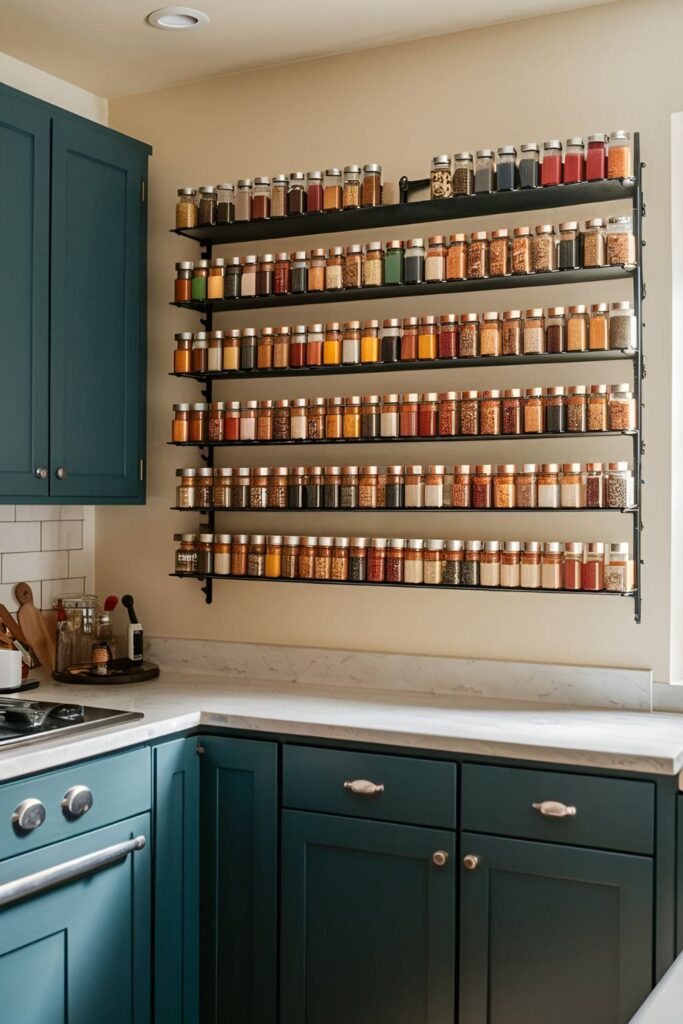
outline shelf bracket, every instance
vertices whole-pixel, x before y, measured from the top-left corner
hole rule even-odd
[[[207,578],[204,584],[201,589],[205,596],[205,604],[212,604],[213,597],[212,592],[213,587],[212,586],[213,582],[211,578]]]

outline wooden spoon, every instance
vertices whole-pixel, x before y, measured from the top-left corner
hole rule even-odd
[[[41,662],[45,665],[54,669],[55,661],[56,637],[50,635],[42,613],[34,606],[32,590],[27,583],[20,583],[15,586],[15,596],[20,605],[18,612],[19,623],[30,645],[36,652]]]

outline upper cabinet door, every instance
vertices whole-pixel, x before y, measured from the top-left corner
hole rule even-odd
[[[43,497],[48,494],[48,439],[49,305],[49,225],[50,113],[39,106],[0,86],[0,437],[4,438],[0,461],[0,499]]]
[[[75,119],[55,117],[53,124],[50,433],[50,493],[58,500],[81,499],[142,500],[144,495],[140,460],[144,457],[145,351],[144,337],[145,255],[146,212],[142,190],[146,172],[146,148],[98,127]]]

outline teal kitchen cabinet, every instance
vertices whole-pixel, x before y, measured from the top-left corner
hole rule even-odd
[[[146,183],[149,146],[0,85],[0,216],[3,225],[0,258],[3,324],[0,335],[3,374],[1,423],[11,440],[0,467],[0,499],[5,501],[130,503],[143,502],[146,410]]]
[[[649,993],[652,983],[653,864],[647,857],[464,832],[462,838],[460,909],[460,1024],[562,1024],[625,1024]]]
[[[23,854],[0,862],[0,1019],[9,1024],[131,1024],[148,1024],[150,1017],[150,845],[124,853],[106,866],[84,868],[56,888],[42,888],[14,903],[4,905],[4,884],[21,880],[49,868],[63,866],[80,857],[91,863],[103,851],[113,847],[125,850],[137,836],[149,837],[149,813]]]
[[[397,1024],[452,1024],[455,1018],[456,934],[456,887],[455,832],[293,810],[283,812],[282,863],[281,986],[281,1024],[376,1024],[381,1020]]]
[[[154,1019],[157,1024],[197,1024],[199,1009],[198,970],[199,966],[199,859],[200,833],[200,758],[197,751],[198,738],[180,738],[158,745],[153,751],[154,863]]]
[[[200,737],[203,753],[201,760],[202,809],[201,894],[200,1020],[205,1024],[275,1024],[277,1017],[278,824],[278,745],[272,742],[221,737]]]

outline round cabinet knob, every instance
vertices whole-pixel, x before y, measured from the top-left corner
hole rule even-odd
[[[448,861],[448,853],[443,850],[436,850],[432,856],[432,860],[435,866],[440,867],[444,867]]]
[[[64,467],[58,467],[55,472],[56,478],[60,480],[66,479],[67,473]]]
[[[43,480],[47,478],[48,475],[48,471],[46,467],[37,467],[35,470],[35,476],[39,479]]]
[[[463,864],[466,870],[471,871],[475,871],[479,864],[479,857],[476,855],[469,854],[464,856],[463,860]]]
[[[46,816],[46,810],[44,804],[39,799],[33,798],[27,798],[20,803],[16,808],[11,819],[12,823],[18,831],[28,833],[39,827],[44,823]]]
[[[62,810],[65,816],[71,818],[77,818],[85,814],[92,808],[93,802],[93,795],[90,789],[83,785],[75,785],[67,791],[61,803]]]

